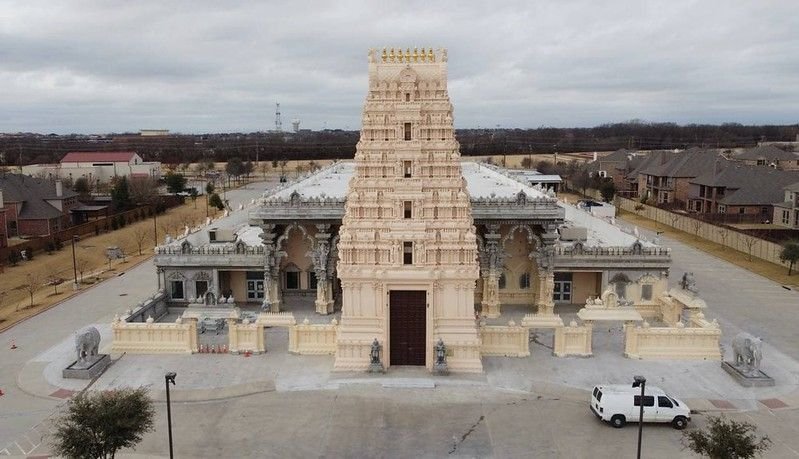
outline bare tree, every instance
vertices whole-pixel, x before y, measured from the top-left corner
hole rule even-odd
[[[80,274],[80,280],[81,284],[83,282],[84,272],[88,269],[89,265],[89,260],[86,258],[82,257],[78,257],[76,260],[76,268],[77,270]]]
[[[677,222],[679,221],[680,217],[680,215],[673,213],[671,213],[670,216],[671,226],[676,229],[677,229]]]
[[[54,294],[57,295],[58,293],[58,286],[63,280],[60,276],[60,274],[54,264],[48,264],[46,267],[46,273],[45,280],[47,285],[52,285],[54,289]]]
[[[699,236],[700,231],[702,227],[702,221],[695,219],[691,221],[691,226],[696,237],[698,238]]]
[[[270,168],[270,166],[269,162],[263,162],[259,165],[259,169],[265,179]]]
[[[752,262],[752,256],[753,248],[754,244],[758,241],[758,239],[754,237],[749,235],[745,235],[744,238],[744,243],[747,247],[748,261]]]
[[[132,202],[138,205],[154,202],[158,194],[158,183],[153,179],[149,177],[137,177],[131,179],[128,184],[129,195]]]
[[[127,241],[124,239],[117,239],[116,244],[119,249],[119,253],[121,257],[123,263],[126,262],[126,254],[127,250],[126,246]]]
[[[133,234],[133,238],[137,246],[139,255],[142,255],[142,250],[146,241],[148,240],[151,235],[149,225],[139,224],[134,227]]]
[[[25,282],[23,285],[23,289],[29,294],[30,300],[30,307],[34,306],[33,299],[34,295],[40,288],[42,284],[41,279],[39,275],[35,273],[27,273]]]
[[[729,230],[726,228],[723,228],[719,229],[719,234],[721,238],[722,242],[722,247],[725,248],[727,247],[727,242],[726,244],[727,239],[729,236]]]
[[[159,227],[166,237],[167,235],[171,235],[177,226],[177,222],[175,222],[174,218],[168,217],[166,218],[162,218],[159,222]]]

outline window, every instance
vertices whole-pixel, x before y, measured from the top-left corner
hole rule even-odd
[[[652,299],[653,290],[653,286],[650,284],[645,284],[641,286],[641,299],[644,301],[651,301]]]
[[[308,284],[310,289],[316,289],[318,284],[317,277],[315,271],[309,271],[308,274]]]
[[[199,298],[203,297],[208,290],[208,281],[195,281],[195,293],[197,298]]]
[[[264,281],[262,272],[252,271],[248,271],[246,274],[247,299],[251,300],[264,299]]]
[[[403,205],[404,211],[404,219],[411,219],[412,217],[412,201],[404,201]]]
[[[745,213],[745,209],[744,207],[740,207],[738,210],[739,215],[740,214],[744,214]]]
[[[619,299],[625,299],[626,297],[626,291],[627,283],[621,281],[617,281],[615,284],[615,291]]]
[[[671,398],[669,399],[673,402],[674,406],[675,406],[679,407],[680,405],[675,399]]]
[[[403,264],[408,265],[413,264],[413,242],[403,242]]]
[[[765,165],[766,165],[766,160],[764,159],[758,159],[756,162],[756,164],[760,166]]]
[[[506,287],[506,278],[505,273],[502,273],[499,278],[498,281],[498,288],[501,289],[505,289]]]
[[[643,406],[648,407],[653,407],[654,405],[654,396],[644,396],[644,402]],[[634,398],[634,406],[641,406],[640,395],[635,395]]]
[[[782,213],[782,223],[787,225],[790,221],[790,212],[786,210],[783,210]]]
[[[171,299],[184,299],[184,286],[183,281],[171,281],[170,285],[171,285],[170,292],[171,290]]]
[[[718,212],[721,213],[726,213],[726,206],[724,205],[719,205],[718,208]]]
[[[296,290],[300,288],[300,271],[287,271],[285,274],[285,278],[286,280],[285,285],[287,290]]]
[[[761,215],[763,215],[765,216],[769,214],[769,208],[765,206],[761,207]]]
[[[410,101],[410,93],[406,93],[405,96],[405,101],[408,102]]]
[[[522,289],[529,289],[530,287],[530,274],[528,273],[524,273],[520,275],[519,280],[519,288]]]
[[[665,396],[658,396],[658,407],[664,408],[673,408],[673,405],[669,398]]]
[[[412,175],[412,162],[410,161],[404,161],[403,164],[403,170],[404,178],[410,178]]]
[[[573,278],[572,273],[564,272],[556,272],[554,275],[553,301],[558,302],[571,302],[572,288],[572,282]]]
[[[411,123],[404,123],[404,140],[407,141],[413,140],[411,138]]]

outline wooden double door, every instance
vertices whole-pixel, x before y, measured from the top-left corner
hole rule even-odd
[[[412,290],[391,290],[389,307],[390,365],[425,365],[426,349],[426,291]]]

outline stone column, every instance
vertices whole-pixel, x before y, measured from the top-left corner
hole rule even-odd
[[[276,234],[274,231],[276,225],[270,224],[262,224],[263,232],[260,236],[263,242],[264,248],[264,299],[262,303],[262,310],[269,312],[279,312],[280,308],[279,273],[279,267],[277,264],[275,240]]]
[[[554,315],[554,302],[553,298],[554,290],[554,272],[545,268],[539,266],[537,281],[538,286],[537,291],[537,301],[536,303],[538,315]]]
[[[495,224],[489,224],[485,235],[486,269],[483,276],[482,305],[482,314],[487,317],[492,318],[500,317],[501,311],[501,304],[499,296],[499,279],[502,272],[502,255],[499,241],[501,237],[499,233],[499,225]]]
[[[159,268],[156,268],[157,282],[158,288],[156,289],[160,292],[162,283],[161,284],[161,279],[164,272],[163,268],[158,267]],[[166,289],[166,282],[164,282],[164,289]]]
[[[212,271],[212,275],[211,284],[209,287],[209,291],[211,291],[219,302],[221,295],[221,289],[219,283],[219,271],[216,267]],[[245,300],[243,299],[236,299],[239,300]]]
[[[309,255],[312,259],[317,280],[317,297],[315,302],[316,312],[325,315],[333,312],[332,285],[332,280],[328,268],[328,261],[330,254],[330,250],[331,234],[328,232],[330,228],[330,224],[317,224],[316,244]]]

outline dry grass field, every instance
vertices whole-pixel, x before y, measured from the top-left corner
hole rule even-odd
[[[175,237],[186,226],[196,226],[206,218],[205,200],[201,197],[194,203],[189,200],[184,205],[170,209],[157,217],[155,226],[152,218],[136,222],[117,230],[95,236],[85,237],[75,244],[76,265],[81,289],[113,276],[151,257],[153,253],[155,231],[158,241],[162,243],[167,233]],[[36,253],[33,260],[22,261],[16,266],[0,267],[0,330],[4,330],[23,319],[50,307],[74,294],[73,287],[73,262],[71,245],[66,242],[63,248],[50,254],[42,252]],[[126,254],[124,258],[109,261],[106,257],[106,247],[117,246]]]

